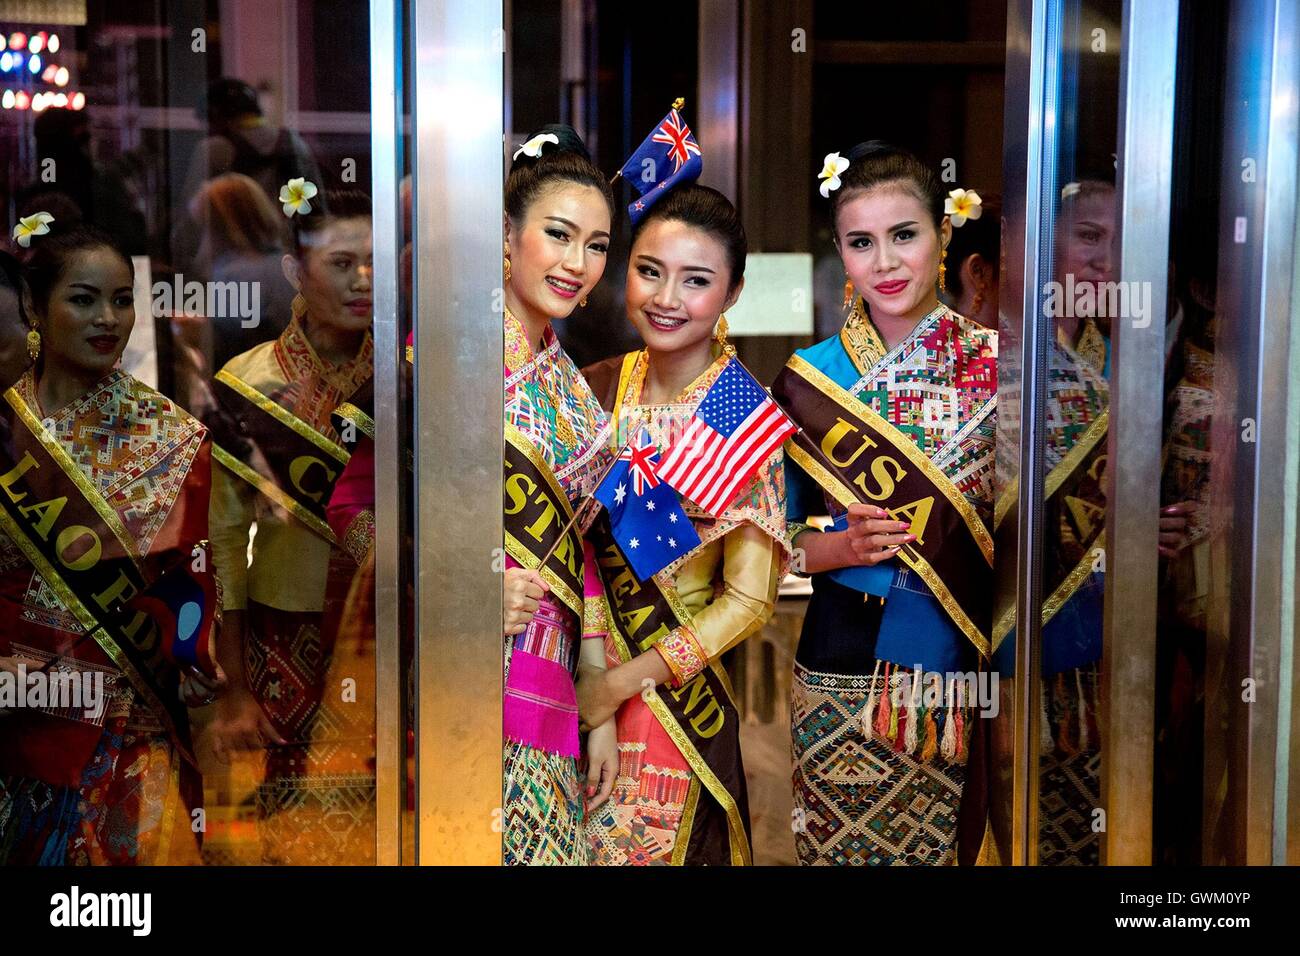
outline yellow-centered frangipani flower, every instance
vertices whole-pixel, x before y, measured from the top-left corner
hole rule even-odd
[[[840,175],[849,168],[851,162],[836,152],[825,155],[824,165],[817,177],[823,180],[820,188],[820,192],[823,198],[829,198],[830,192],[838,189],[841,185]]]
[[[291,179],[280,189],[279,198],[285,216],[291,217],[295,214],[309,214],[312,209],[309,199],[317,195],[318,190],[315,184],[301,177]]]
[[[968,219],[972,220],[980,218],[982,214],[982,199],[975,191],[958,188],[951,191],[945,201],[945,212],[950,218],[952,225],[956,227],[962,226]]]
[[[512,156],[512,161],[517,160],[521,154],[534,158],[540,156],[546,143],[558,144],[559,140],[557,135],[553,133],[544,133],[535,136],[519,147]]]
[[[22,248],[29,248],[32,237],[46,234],[50,232],[49,224],[54,221],[54,217],[48,212],[40,211],[28,216],[20,218],[13,231],[13,238]]]

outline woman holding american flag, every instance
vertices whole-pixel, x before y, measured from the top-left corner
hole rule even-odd
[[[626,286],[627,314],[646,344],[644,349],[588,369],[590,378],[609,382],[606,405],[615,423],[614,447],[625,447],[626,467],[615,469],[596,497],[609,508],[609,529],[600,516],[587,535],[596,543],[611,608],[606,670],[582,669],[577,694],[581,718],[592,726],[616,717],[620,768],[612,799],[595,810],[586,825],[596,863],[607,865],[684,864],[746,864],[751,862],[748,811],[739,739],[739,718],[719,661],[724,653],[761,629],[774,611],[777,590],[788,556],[781,446],[794,427],[738,360],[726,340],[725,312],[742,293],[747,244],[738,213],[722,193],[678,180],[669,190],[651,189],[630,209],[635,227]],[[679,121],[662,135],[669,150],[685,128]],[[628,575],[640,581],[633,594]]]

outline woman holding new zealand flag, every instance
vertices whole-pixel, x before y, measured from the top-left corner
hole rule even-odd
[[[107,236],[90,227],[57,223],[45,212],[20,221],[14,236],[28,251],[25,263],[27,348],[34,363],[0,399],[0,670],[20,679],[25,698],[4,718],[0,742],[0,864],[113,865],[198,862],[198,845],[190,811],[202,805],[201,784],[190,741],[188,707],[209,703],[224,680],[211,655],[216,597],[207,555],[210,444],[204,426],[168,399],[116,367],[135,322],[132,261]],[[43,699],[27,696],[43,686]]]
[[[980,738],[973,732],[976,673],[990,650],[992,541],[985,526],[992,514],[997,334],[949,310],[935,294],[944,286],[944,259],[953,228],[979,215],[978,196],[958,189],[945,196],[936,175],[911,153],[872,141],[825,158],[820,193],[830,200],[835,243],[847,274],[846,319],[839,335],[796,353],[774,384],[773,394],[803,429],[786,450],[792,542],[815,586],[796,655],[792,711],[796,846],[802,864],[943,864],[974,859],[983,833],[982,814],[960,814],[968,775],[968,754]],[[835,523],[824,531],[802,523],[829,512]]]
[[[793,428],[727,345],[725,311],[737,301],[743,287],[747,242],[737,210],[720,192],[693,184],[702,167],[698,147],[675,107],[622,171],[643,195],[628,208],[635,226],[626,287],[627,314],[647,347],[588,369],[612,415],[620,459],[595,494],[605,507],[586,534],[596,548],[611,612],[606,669],[583,669],[578,688],[579,713],[588,725],[617,719],[619,768],[612,799],[596,810],[586,825],[596,863],[607,865],[693,864],[738,865],[751,863],[747,801],[739,738],[739,716],[718,659],[756,631],[771,617],[787,555],[781,446]]]

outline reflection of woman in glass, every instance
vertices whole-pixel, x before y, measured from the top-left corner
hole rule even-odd
[[[996,329],[998,317],[998,294],[1000,259],[1000,198],[976,192],[978,205],[971,205],[970,210],[974,215],[967,217],[959,224],[954,220],[952,237],[948,249],[946,276],[947,294],[944,299],[957,313],[987,328]]]
[[[201,235],[188,280],[256,284],[259,310],[255,317],[211,315],[213,369],[221,369],[230,359],[282,333],[290,320],[292,289],[284,280],[280,267],[287,239],[284,219],[255,181],[240,173],[228,173],[205,182],[190,204],[190,215]]]
[[[613,799],[597,810],[587,826],[598,864],[748,863],[747,810],[741,799],[729,815],[698,770],[732,781],[744,797],[738,722],[733,704],[721,732],[729,736],[724,766],[709,764],[687,740],[682,746],[673,738],[681,725],[670,712],[652,709],[646,690],[660,686],[658,704],[694,681],[706,668],[721,674],[720,655],[761,629],[775,609],[776,593],[786,555],[784,478],[778,449],[727,508],[715,518],[684,497],[680,500],[702,543],[654,576],[657,584],[686,610],[686,620],[652,644],[653,650],[625,658],[612,638],[607,643],[608,671],[585,671],[578,687],[582,719],[596,725],[617,713],[619,768]],[[726,344],[724,311],[740,297],[748,245],[736,208],[716,190],[690,184],[673,190],[656,202],[635,227],[627,281],[627,313],[647,347],[603,364],[614,384],[608,403],[615,421],[614,447],[621,447],[645,430],[662,453],[677,441],[728,362],[739,362]]]
[[[967,535],[976,543],[992,509],[993,438],[996,412],[996,334],[953,312],[937,299],[951,227],[936,174],[911,154],[878,142],[827,157],[822,193],[831,199],[835,244],[856,294],[840,334],[798,353],[782,376],[801,368],[855,421],[872,422],[877,434],[823,441],[830,459],[799,458],[798,444],[787,447],[791,523],[830,512],[836,523],[824,531],[793,523],[792,542],[814,586],[796,656],[792,709],[796,847],[803,864],[932,864],[953,863],[974,718],[970,686],[953,677],[974,673],[988,647],[987,637],[960,624],[949,592],[940,601],[928,580],[896,558],[900,549],[928,534]],[[898,462],[916,462],[917,452],[928,462],[929,504],[954,516],[945,533],[933,510],[898,507],[892,513],[862,498],[886,499],[883,478],[903,479]],[[837,492],[822,459],[848,468],[869,449],[879,469],[864,477],[852,498]],[[959,587],[963,567],[944,570],[937,584]],[[786,404],[807,430],[814,422]],[[980,606],[961,610],[978,617]],[[971,842],[979,844],[981,821]]]
[[[370,197],[357,190],[332,191],[312,201],[314,186],[292,182],[286,188],[294,215],[296,254],[283,257],[284,274],[296,292],[291,322],[279,337],[231,360],[212,383],[221,411],[212,419],[220,466],[213,471],[212,536],[217,566],[223,580],[229,640],[223,643],[224,665],[231,678],[231,693],[221,701],[212,732],[214,752],[223,761],[233,752],[268,748],[265,778],[258,795],[264,858],[269,862],[326,859],[342,836],[323,827],[321,814],[331,797],[305,764],[310,734],[323,689],[338,609],[327,605],[326,583],[332,563],[351,569],[355,562],[337,542],[326,521],[325,503],[348,457],[331,422],[331,414],[372,376],[372,259]],[[249,532],[256,527],[249,561]]]
[[[33,237],[27,267],[37,368],[25,372],[0,404],[5,442],[0,442],[0,484],[5,494],[0,519],[0,666],[71,675],[84,689],[102,682],[102,692],[7,714],[0,740],[0,862],[55,865],[198,862],[190,810],[202,805],[201,783],[192,753],[186,707],[209,703],[221,679],[200,679],[162,657],[160,638],[140,639],[153,625],[120,605],[164,573],[192,562],[196,547],[208,537],[209,451],[206,429],[170,400],[116,368],[135,321],[131,260],[105,234],[84,225],[64,231]],[[56,542],[53,553],[40,542]]]
[[[608,420],[583,378],[559,344],[551,323],[581,306],[604,272],[610,239],[614,196],[577,135],[567,126],[547,126],[517,151],[505,188],[505,423],[508,454],[518,455],[519,466],[535,468],[531,482],[535,492],[565,497],[548,504],[559,513],[593,490],[607,461]],[[538,572],[546,547],[528,548],[532,540],[521,509],[507,509],[506,526],[509,557],[504,582],[506,653],[504,710],[504,859],[507,864],[586,864],[589,854],[582,832],[584,783],[578,775],[579,729],[573,676],[580,659],[591,666],[604,667],[604,598],[589,545],[581,557],[571,552],[569,564],[580,578],[563,587],[552,571]],[[612,719],[589,733],[586,792],[592,806],[607,797],[616,765],[615,727]]]

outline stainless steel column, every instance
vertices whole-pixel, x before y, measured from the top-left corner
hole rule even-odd
[[[500,0],[414,0],[415,354],[417,593],[417,858],[421,864],[499,864],[501,860],[501,722],[502,620],[501,576],[493,569],[503,543],[501,492],[503,422],[501,289],[504,61],[503,11]]]
[[[1062,47],[1059,33],[1063,12],[1063,0],[1010,0],[1008,15],[1004,163],[1006,269],[999,363],[1009,374],[1000,374],[999,439],[1018,443],[1019,455],[1015,476],[1019,492],[1006,521],[1014,523],[1014,536],[999,537],[998,578],[1014,574],[1015,649],[1011,791],[1010,864],[1031,866],[1038,861],[1038,752],[1041,657],[1042,569],[1046,379],[1052,324],[1042,307],[1045,284],[1051,276],[1051,220],[1055,187],[1057,110]],[[994,752],[995,763],[1007,755]],[[1014,554],[1005,547],[1014,540]]]
[[[376,483],[375,528],[376,725],[376,861],[381,865],[397,865],[400,861],[401,821],[405,789],[405,732],[401,702],[404,683],[400,658],[400,628],[403,465],[407,422],[402,421],[399,380],[403,349],[400,340],[400,255],[403,243],[399,188],[403,172],[402,81],[405,52],[400,0],[372,0],[370,9],[371,133],[374,273],[374,367]]]
[[[1123,12],[1118,143],[1119,280],[1130,289],[1148,288],[1150,309],[1143,318],[1133,313],[1112,318],[1111,424],[1108,435],[1106,559],[1102,683],[1102,802],[1107,814],[1101,861],[1107,865],[1150,865],[1152,858],[1152,811],[1156,673],[1157,549],[1163,415],[1164,341],[1168,279],[1174,95],[1178,31],[1179,0],[1126,0]]]

